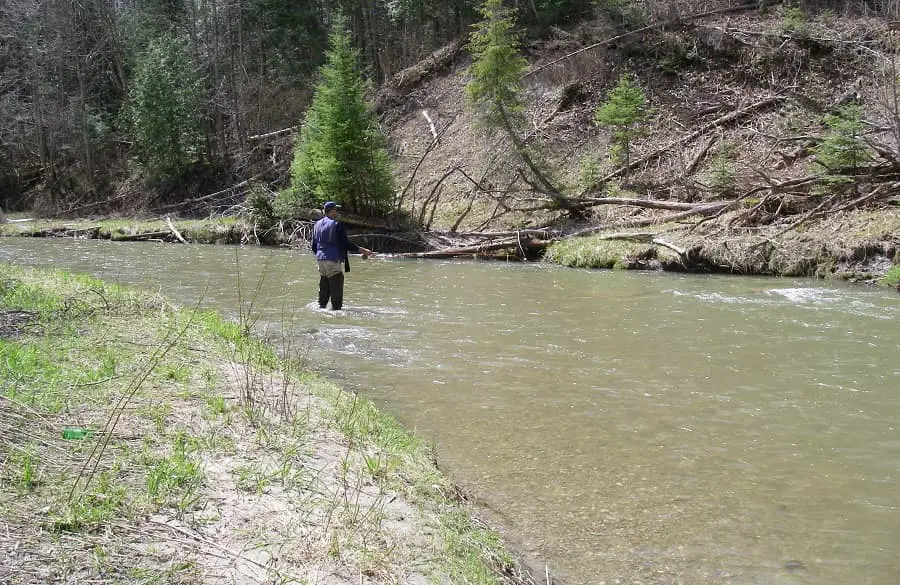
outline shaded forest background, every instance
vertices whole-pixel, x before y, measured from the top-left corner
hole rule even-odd
[[[310,102],[328,45],[329,28],[340,13],[346,17],[354,45],[360,49],[362,69],[374,87],[386,84],[442,47],[465,42],[479,16],[476,0],[86,0],[80,3],[18,0],[1,0],[0,5],[0,207],[62,216],[159,210],[224,193],[223,206],[244,198],[256,188],[272,195],[289,181],[290,154],[271,140],[272,135],[292,139]],[[506,4],[515,11],[516,25],[526,39],[558,38],[560,29],[602,18],[623,32],[701,12],[748,5],[736,0],[693,2],[641,0],[512,0]],[[831,11],[837,16],[851,14],[900,19],[900,3],[895,0],[804,0],[793,4],[802,11]],[[382,117],[391,118],[391,102],[379,104]]]
[[[317,68],[323,63],[331,24],[338,14],[345,14],[355,45],[361,50],[363,72],[376,85],[445,43],[466,35],[477,14],[473,0],[92,0],[77,2],[2,0],[0,10],[0,208],[28,208],[49,213],[85,213],[93,208],[107,212],[178,202],[252,180],[276,188],[286,177],[286,161],[275,160],[259,136],[298,126],[312,96]],[[522,13],[525,24],[539,28],[576,16],[593,7],[589,0],[533,0]],[[160,92],[160,88],[175,86],[176,92]]]

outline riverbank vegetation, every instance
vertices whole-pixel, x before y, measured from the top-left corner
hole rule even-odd
[[[616,259],[579,257],[574,265],[671,268],[681,270],[848,276],[841,266],[867,261],[862,273],[881,277],[895,261],[900,237],[893,227],[851,247],[833,247],[832,226],[840,240],[857,241],[835,220],[861,214],[886,227],[900,210],[900,153],[897,3],[880,1],[772,3],[734,0],[639,2],[628,0],[547,0],[511,5],[498,0],[412,0],[368,3],[344,0],[287,10],[275,2],[252,2],[223,8],[196,2],[34,9],[17,2],[1,8],[0,33],[7,39],[0,96],[0,180],[5,206],[53,216],[233,217],[253,223],[255,235],[274,227],[292,234],[323,199],[344,199],[366,233],[396,234],[416,231],[415,253],[565,259],[564,251],[619,240]],[[797,256],[794,239],[815,250]]]
[[[59,581],[186,582],[471,583],[529,583],[497,536],[477,523],[459,493],[435,468],[430,448],[363,399],[303,370],[304,350],[281,340],[281,355],[251,334],[253,318],[246,306],[236,324],[199,308],[175,308],[161,298],[76,275],[0,265],[0,581],[11,583]]]

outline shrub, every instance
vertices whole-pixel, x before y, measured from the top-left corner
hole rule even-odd
[[[649,115],[646,99],[643,89],[627,74],[622,74],[619,79],[617,85],[610,92],[606,101],[599,105],[595,112],[595,122],[598,126],[613,128],[613,146],[611,153],[616,161],[628,166],[630,159],[630,148],[632,141],[643,133],[644,129],[641,125]]]
[[[881,281],[883,285],[894,288],[900,291],[900,265],[895,265],[884,276]]]
[[[734,161],[736,156],[734,143],[726,142],[721,145],[712,162],[712,165],[707,177],[710,189],[715,193],[721,196],[729,196],[734,194],[737,186],[737,182],[734,167]]]
[[[805,36],[808,32],[808,25],[804,11],[798,7],[787,7],[784,13],[780,26],[782,32],[799,36]]]

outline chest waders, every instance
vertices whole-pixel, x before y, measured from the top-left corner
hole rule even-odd
[[[319,292],[319,307],[325,309],[330,297],[332,310],[341,310],[343,298],[344,280],[344,273],[339,271],[331,276],[320,275]]]
[[[334,263],[330,263],[324,269],[320,263],[319,302],[319,308],[326,309],[330,297],[332,310],[341,310],[343,301],[344,281],[344,271],[340,261]],[[329,232],[329,244],[333,244],[337,229],[334,225]],[[344,251],[344,260],[347,261],[347,255]],[[349,270],[349,262],[347,262],[347,270]]]

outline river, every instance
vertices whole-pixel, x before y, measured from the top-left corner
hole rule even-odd
[[[315,308],[316,272],[311,256],[283,249],[9,238],[0,240],[0,259],[89,273],[106,280],[158,290],[179,303],[202,302],[232,316],[252,302],[258,330],[296,351],[310,349],[311,364],[368,396],[422,436],[436,443],[441,467],[488,509],[487,516],[528,556],[572,584],[895,585],[900,582],[900,296],[891,291],[806,280],[573,270],[534,264],[378,259],[352,262],[343,315]]]

